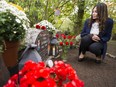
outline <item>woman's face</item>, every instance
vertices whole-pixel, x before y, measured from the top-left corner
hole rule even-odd
[[[92,17],[93,19],[97,19],[98,17],[97,8],[95,7],[92,12]]]

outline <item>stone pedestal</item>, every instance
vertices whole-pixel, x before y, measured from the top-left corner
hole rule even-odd
[[[0,87],[3,87],[4,83],[5,85],[8,80],[10,76],[9,72],[3,61],[3,59],[1,53],[0,54]]]

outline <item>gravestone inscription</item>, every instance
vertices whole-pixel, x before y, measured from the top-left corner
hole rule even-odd
[[[43,30],[45,31],[40,32],[37,37],[35,43],[36,45],[37,43],[37,50],[40,55],[41,55],[42,59],[44,59],[48,58],[48,45],[50,41],[49,38],[49,34],[47,30]]]

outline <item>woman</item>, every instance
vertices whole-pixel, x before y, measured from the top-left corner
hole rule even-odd
[[[106,53],[107,45],[107,41],[111,40],[110,39],[113,26],[113,20],[110,18],[108,18],[108,14],[107,5],[104,3],[98,3],[93,9],[92,11],[91,18],[86,20],[82,31],[81,34],[81,41],[79,50],[79,54],[78,61],[80,62],[84,60],[84,58],[86,51],[89,51],[95,54],[96,56],[96,63],[101,63],[102,58],[104,58]]]

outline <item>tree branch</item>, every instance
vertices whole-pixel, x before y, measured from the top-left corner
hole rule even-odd
[[[63,4],[60,6],[59,7],[60,4],[56,7],[61,8],[71,0],[67,1]],[[54,14],[54,10],[49,16],[49,17],[53,15]]]

